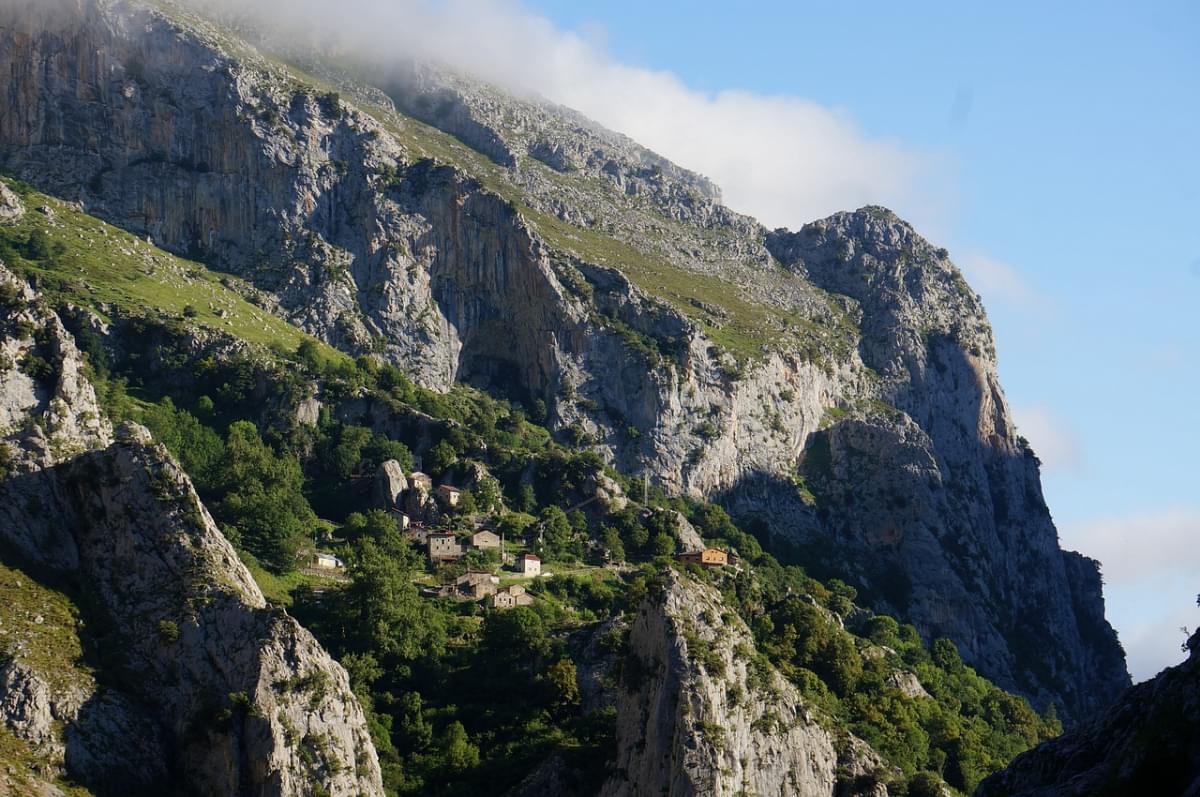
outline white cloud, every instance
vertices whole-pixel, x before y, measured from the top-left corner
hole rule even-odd
[[[1016,267],[978,252],[970,252],[954,258],[971,283],[985,299],[1010,303],[1027,310],[1042,312],[1050,310],[1050,304],[1046,297],[1036,291]]]
[[[1051,409],[1042,405],[1013,407],[1013,413],[1019,433],[1029,440],[1035,452],[1041,461],[1045,470],[1080,470],[1083,465],[1082,445],[1070,424]]]
[[[1136,681],[1148,678],[1164,667],[1177,663],[1184,657],[1178,646],[1184,639],[1179,627],[1188,626],[1194,630],[1200,619],[1195,603],[1200,584],[1200,509],[1175,508],[1141,515],[1100,519],[1062,529],[1063,544],[1099,560],[1104,574],[1109,618],[1118,630],[1128,655],[1130,670]]]
[[[950,203],[942,191],[948,178],[935,159],[863,133],[848,114],[795,96],[765,96],[737,90],[710,94],[692,90],[673,74],[621,64],[605,50],[603,37],[590,30],[583,35],[561,30],[513,0],[340,0],[192,0],[221,3],[237,12],[266,14],[273,28],[291,25],[322,42],[383,61],[412,55],[433,57],[512,89],[534,93],[575,109],[688,168],[705,174],[722,187],[727,204],[772,226],[796,227],[812,219],[870,203],[885,204],[922,223]]]
[[[1062,536],[1071,543],[1080,546],[1081,551],[1103,562],[1106,582],[1123,586],[1134,585],[1148,579],[1194,576],[1197,582],[1196,592],[1200,592],[1200,522],[1200,511],[1191,509],[1171,509],[1142,515],[1113,518],[1104,518],[1068,528]]]

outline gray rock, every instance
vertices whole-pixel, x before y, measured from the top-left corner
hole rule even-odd
[[[851,775],[875,769],[880,762],[859,743],[838,744],[804,704],[795,688],[772,669],[765,685],[751,675],[754,644],[750,632],[739,619],[727,619],[719,594],[712,588],[673,574],[662,596],[647,598],[634,621],[618,708],[616,773],[607,781],[601,793],[605,797],[632,795],[713,795],[768,794],[835,795],[840,767]],[[706,653],[691,648],[704,645]]]
[[[2,182],[0,182],[0,224],[10,224],[20,220],[23,216],[25,211],[24,205],[19,197]]]
[[[409,489],[409,484],[400,463],[395,460],[387,460],[380,465],[375,476],[373,500],[377,507],[389,510],[397,509],[400,505],[403,493]]]

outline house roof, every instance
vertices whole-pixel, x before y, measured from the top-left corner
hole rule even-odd
[[[527,560],[535,560],[540,561],[540,557],[534,554],[526,553],[522,554],[521,558]]]

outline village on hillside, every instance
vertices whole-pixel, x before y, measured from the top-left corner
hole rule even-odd
[[[369,509],[386,511],[405,540],[421,553],[427,566],[420,585],[420,594],[427,598],[443,598],[476,603],[496,611],[530,605],[536,601],[535,581],[555,575],[544,566],[552,559],[557,572],[575,574],[606,569],[620,571],[629,567],[596,542],[576,543],[573,554],[554,556],[554,545],[546,539],[563,533],[563,523],[582,525],[582,510],[597,498],[589,498],[567,511],[553,511],[540,518],[516,511],[478,512],[476,491],[461,488],[445,480],[436,483],[431,476],[418,470],[406,473],[397,460],[383,461],[375,474]],[[707,546],[683,516],[674,512],[675,542],[674,558],[680,563],[718,569],[737,564],[735,553]],[[339,580],[345,563],[334,551],[316,550],[309,573]],[[611,494],[621,488],[609,484],[607,499],[626,505],[625,496]],[[468,474],[465,479],[477,485],[485,478],[480,474]]]

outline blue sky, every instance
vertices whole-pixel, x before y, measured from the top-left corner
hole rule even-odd
[[[1200,589],[1200,418],[1200,332],[1196,322],[1200,285],[1200,4],[884,4],[835,4],[526,0],[525,9],[582,38],[619,64],[672,73],[686,88],[711,95],[730,90],[810,100],[849,119],[865,139],[883,141],[932,165],[925,174],[936,187],[910,207],[890,202],[949,249],[983,295],[997,336],[1002,379],[1020,424],[1045,459],[1044,487],[1065,544],[1103,559],[1111,619],[1126,643],[1135,680],[1180,659],[1178,626],[1200,624],[1195,598]]]

